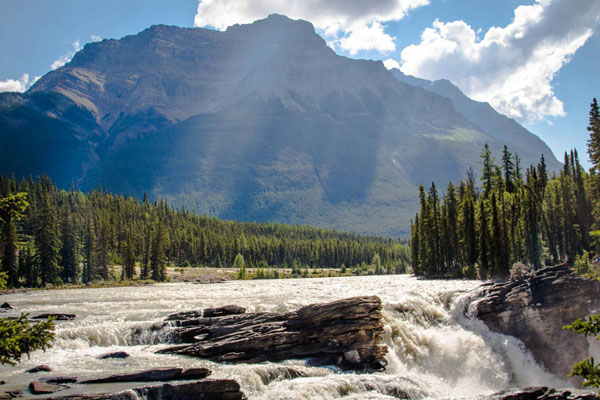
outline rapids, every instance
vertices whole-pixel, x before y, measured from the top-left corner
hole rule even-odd
[[[543,371],[517,339],[490,332],[483,323],[471,317],[470,305],[478,292],[479,281],[420,280],[407,275],[281,280],[237,281],[206,285],[172,283],[135,287],[39,291],[2,296],[2,301],[11,303],[17,312],[39,313],[44,312],[76,313],[75,321],[56,321],[56,336],[53,347],[45,352],[37,351],[16,366],[0,366],[0,378],[8,382],[1,390],[23,389],[34,379],[45,376],[76,376],[81,379],[164,366],[204,366],[213,370],[213,377],[237,379],[249,399],[390,399],[402,392],[413,398],[475,398],[513,387],[536,385],[566,387],[567,383]],[[373,374],[345,373],[329,368],[307,366],[304,361],[289,361],[277,363],[225,365],[183,356],[155,354],[166,332],[156,332],[137,337],[132,333],[137,329],[145,329],[174,312],[235,304],[247,307],[248,311],[287,311],[310,303],[323,302],[359,295],[378,295],[384,303],[385,334],[384,341],[389,347],[387,371]],[[131,386],[124,384],[120,386],[95,385],[86,387],[77,385],[60,395],[87,392],[101,393]],[[132,357],[122,360],[98,360],[100,354],[119,350],[127,351]],[[54,371],[48,374],[28,374],[24,371],[39,364],[49,365]],[[290,379],[290,368],[303,374],[302,378]]]

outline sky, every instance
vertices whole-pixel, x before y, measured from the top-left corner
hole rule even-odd
[[[560,161],[565,151],[576,147],[584,164],[588,166],[586,148],[589,105],[593,97],[600,97],[600,0],[369,0],[189,0],[105,0],[101,1],[81,0],[1,0],[0,5],[0,91],[25,91],[40,76],[63,65],[88,42],[134,34],[154,24],[162,24],[223,30],[234,23],[249,23],[275,12],[312,22],[317,31],[338,54],[350,57],[382,60],[386,66],[400,68],[404,73],[431,80],[449,79],[471,98],[488,102],[498,111],[515,119],[544,140]]]

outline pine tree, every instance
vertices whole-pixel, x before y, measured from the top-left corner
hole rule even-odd
[[[479,268],[481,277],[484,278],[488,276],[490,269],[490,257],[489,253],[490,249],[490,240],[487,216],[484,202],[482,199],[479,203],[479,249]]]
[[[60,239],[55,206],[51,202],[49,192],[43,191],[40,198],[40,203],[37,211],[36,222],[35,241],[40,262],[41,283],[43,287],[48,284],[54,284],[58,283],[58,262],[60,247]]]
[[[153,280],[161,282],[166,280],[166,262],[165,257],[166,237],[163,225],[159,222],[157,222],[156,227],[156,234],[154,244],[152,250],[151,267],[151,276]]]
[[[589,118],[589,124],[587,129],[590,134],[590,137],[587,143],[588,147],[588,151],[594,172],[597,175],[600,170],[600,108],[595,97],[590,105]]]
[[[124,246],[123,262],[122,279],[129,280],[133,279],[135,272],[135,250],[132,239],[131,234],[128,234],[125,247]]]
[[[0,236],[0,242],[2,245],[2,271],[7,272],[7,286],[13,288],[18,286],[18,262],[17,257],[18,245],[18,241],[16,225],[17,221],[23,217],[25,211],[29,205],[26,193],[17,193],[0,199],[0,227],[2,227],[2,236]]]
[[[67,209],[62,225],[62,237],[61,260],[62,268],[61,277],[64,283],[75,283],[78,279],[79,272],[78,247],[79,240],[76,233],[72,213]]]
[[[488,144],[486,143],[480,155],[482,168],[482,173],[481,180],[483,184],[483,190],[482,194],[483,198],[488,198],[488,197],[492,191],[494,184],[493,180],[494,176],[494,159],[492,156],[491,150]]]

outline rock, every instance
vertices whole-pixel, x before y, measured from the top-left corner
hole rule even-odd
[[[578,318],[583,318],[600,311],[600,283],[580,277],[565,265],[538,270],[532,277],[518,281],[496,284],[484,288],[484,296],[475,303],[478,318],[482,320],[490,330],[515,337],[521,340],[536,359],[542,363],[548,371],[562,378],[566,377],[575,362],[583,360],[589,356],[589,343],[583,335],[562,329],[564,325],[570,324]]]
[[[207,400],[244,400],[247,398],[240,389],[240,385],[235,381],[230,379],[221,379],[217,380],[209,379],[200,381],[180,384],[167,384],[155,386],[146,386],[112,394],[103,394],[75,395],[58,397],[54,397],[55,400],[136,400],[142,398],[150,400],[160,400],[164,399],[175,400],[194,400],[198,399]]]
[[[52,384],[59,384],[76,383],[78,379],[77,377],[64,377],[58,376],[60,377],[55,377],[44,379],[43,380],[44,382]]]
[[[138,382],[161,381],[184,380],[192,380],[205,378],[211,374],[211,371],[205,368],[197,368],[185,369],[177,367],[173,368],[160,368],[127,374],[118,374],[102,378],[87,380],[79,383],[86,384],[109,383],[126,382]]]
[[[4,392],[0,392],[0,400],[8,400],[16,398],[22,397],[23,395],[21,391],[8,391]]]
[[[246,312],[246,308],[234,305],[228,305],[223,307],[215,308],[206,308],[203,313],[203,317],[208,318],[213,317],[217,317],[231,315],[242,314]]]
[[[383,370],[386,364],[384,357],[388,348],[380,343],[384,325],[381,313],[381,300],[376,296],[350,298],[329,303],[308,305],[294,312],[282,313],[249,313],[210,318],[201,318],[177,322],[172,337],[176,342],[189,344],[168,347],[159,351],[161,353],[173,353],[194,356],[222,362],[247,362],[280,361],[286,359],[309,359],[314,365],[325,365],[332,364],[348,370]]]
[[[51,372],[52,370],[49,366],[45,365],[40,365],[25,371],[28,373],[47,372]]]
[[[1,309],[13,309],[13,307],[8,303],[6,302],[1,305],[0,306]]]
[[[116,352],[108,353],[100,355],[98,358],[99,359],[113,359],[115,358],[122,359],[130,357],[130,355],[126,352],[122,351],[118,351]]]
[[[29,386],[29,390],[32,394],[36,395],[43,394],[51,394],[61,390],[67,389],[69,386],[51,384],[43,382],[35,381],[36,382],[31,382]]]
[[[72,320],[76,318],[76,314],[56,313],[44,313],[46,314],[42,314],[32,317],[32,319],[46,319],[50,317],[52,317],[56,320],[60,321],[65,320]]]
[[[167,317],[166,317],[165,321],[169,321],[186,320],[191,319],[198,318],[202,317],[202,311],[184,311],[178,313],[172,314]]]
[[[527,400],[548,399],[559,400],[563,399],[567,400],[598,400],[598,396],[595,393],[579,391],[575,389],[561,389],[557,390],[552,388],[544,387],[529,387],[527,388],[515,389],[494,394],[488,397],[488,400]]]

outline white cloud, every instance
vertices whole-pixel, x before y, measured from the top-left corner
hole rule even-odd
[[[102,41],[102,38],[100,36],[96,35],[91,35],[91,37],[90,37],[92,42],[97,42]]]
[[[211,27],[222,30],[236,23],[249,23],[275,13],[286,15],[291,18],[309,20],[324,35],[328,43],[337,45],[352,54],[356,54],[359,50],[376,50],[382,52],[387,52],[396,50],[394,38],[385,33],[384,23],[400,20],[412,9],[429,4],[429,0],[372,0],[368,1],[360,0],[203,0],[199,3],[197,13],[195,17],[195,26],[204,27]]]
[[[41,76],[36,76],[31,81],[28,74],[23,74],[21,78],[17,80],[12,79],[8,79],[0,82],[0,92],[24,92],[36,82]]]
[[[74,41],[72,44],[73,49],[53,62],[51,65],[51,69],[54,70],[59,68],[63,66],[70,61],[77,52],[82,49],[82,48],[81,44],[79,40]]]
[[[396,69],[400,69],[400,64],[395,60],[390,58],[383,61],[384,66],[389,70],[396,68]]]
[[[402,69],[404,73],[432,80],[445,78],[449,79],[463,90],[466,94],[475,99],[489,102],[501,112],[525,122],[543,119],[547,117],[564,115],[563,103],[556,97],[552,85],[552,80],[561,68],[592,35],[600,20],[600,0],[537,0],[533,5],[517,7],[514,12],[514,20],[506,27],[491,27],[480,40],[477,34],[465,21],[442,22],[437,20],[423,32],[419,44],[406,47],[401,53]]]

